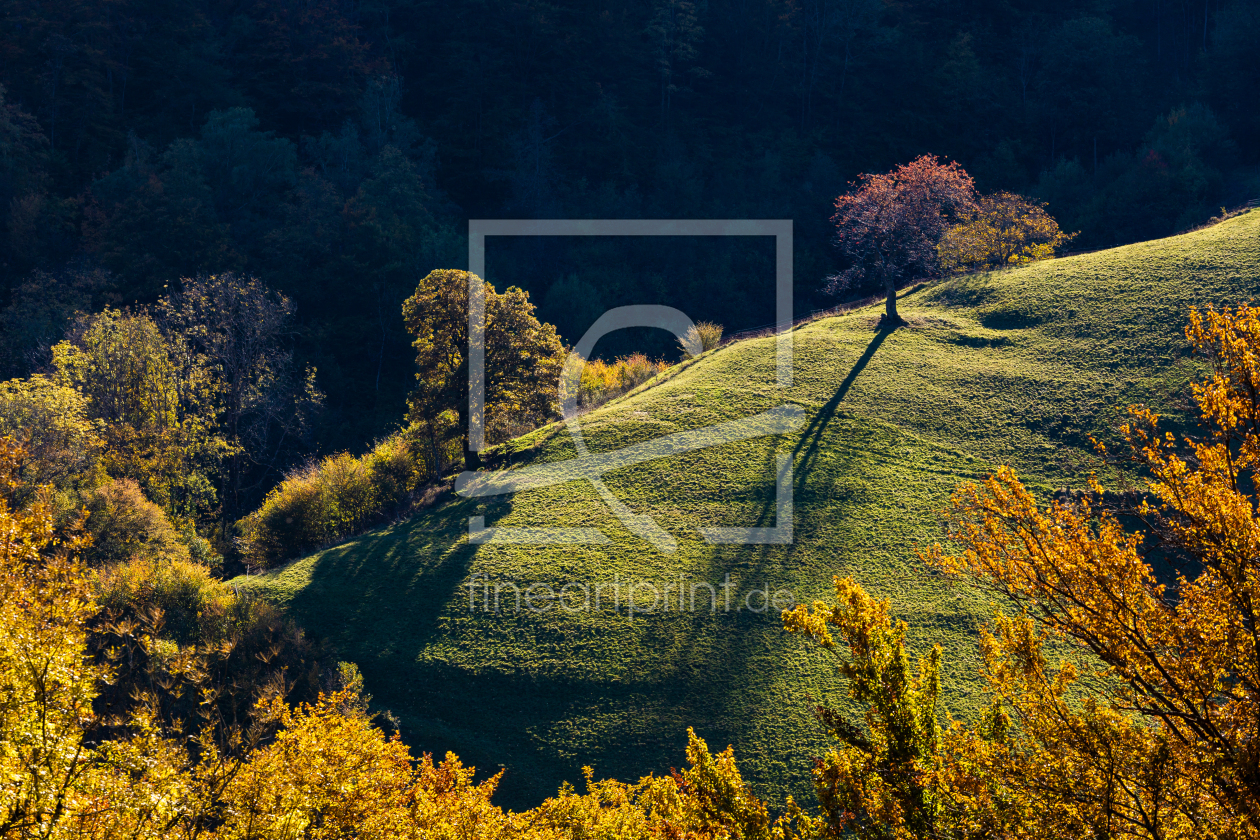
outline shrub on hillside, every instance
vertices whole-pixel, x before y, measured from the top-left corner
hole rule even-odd
[[[360,458],[342,452],[292,472],[268,494],[259,508],[241,521],[238,547],[249,566],[266,568],[364,530],[403,508],[416,488],[434,473],[433,466],[417,442],[403,432],[385,439]]]
[[[721,343],[723,332],[723,325],[705,321],[700,321],[690,328],[684,338],[680,343],[685,359],[691,355],[691,348],[699,347],[701,352],[706,352],[717,348]]]
[[[202,636],[220,636],[219,628],[206,632],[209,626],[216,623],[210,617],[225,613],[232,593],[202,565],[181,559],[164,561],[149,557],[137,556],[99,571],[95,578],[98,604],[111,616],[135,615],[160,611],[163,633],[183,645],[201,640]]]
[[[668,365],[662,361],[653,361],[640,352],[626,357],[619,358],[610,364],[599,359],[588,361],[583,367],[577,402],[580,408],[592,408],[641,385],[665,369]]]
[[[93,542],[85,552],[85,558],[90,565],[100,566],[119,563],[134,558],[157,561],[189,560],[188,550],[162,509],[147,499],[136,482],[130,479],[117,479],[96,489],[88,496],[87,507],[88,514],[87,527]]]
[[[97,707],[103,712],[122,712],[141,694],[151,697],[165,722],[198,721],[220,727],[250,720],[256,699],[281,689],[293,698],[314,699],[320,687],[321,653],[278,608],[215,579],[208,568],[194,562],[136,557],[99,571],[92,577],[96,601],[102,608],[92,622],[88,649],[113,668],[114,678],[102,688]]]

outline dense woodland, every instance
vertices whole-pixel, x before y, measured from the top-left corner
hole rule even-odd
[[[171,0],[0,1],[0,711],[0,837],[283,837],[768,840],[1093,837],[1260,838],[1257,468],[1260,464],[1260,311],[1192,307],[1185,336],[1209,372],[1189,389],[1202,423],[1193,439],[1138,405],[1114,437],[1140,491],[1115,494],[1095,481],[1044,506],[1008,466],[957,487],[944,520],[947,544],[919,552],[932,572],[984,591],[994,604],[974,661],[948,663],[851,577],[833,578],[834,597],[782,611],[781,631],[832,655],[848,708],[814,707],[830,746],[810,769],[814,801],[768,804],[742,781],[733,750],[715,753],[691,731],[683,771],[571,787],[520,813],[490,802],[499,780],[404,745],[399,721],[372,705],[359,670],[232,576],[275,566],[433,503],[454,470],[508,461],[508,448],[475,453],[468,442],[466,220],[481,217],[793,218],[797,314],[877,292],[887,309],[853,378],[888,334],[908,324],[896,312],[896,288],[948,271],[975,272],[1175,233],[1260,196],[1260,8],[1246,0],[1077,0],[1056,4],[920,0],[644,0],[623,4]],[[770,241],[535,239],[490,243],[485,283],[486,433],[499,444],[555,418],[561,397],[585,409],[650,382],[676,359],[717,349],[723,334],[766,325],[773,310]],[[567,349],[608,306],[669,303],[698,321],[677,347],[650,333],[621,333],[574,379],[557,385]],[[981,716],[955,721],[941,707],[943,669],[970,669],[988,692]],[[1173,583],[1156,573],[1172,558],[1185,561]],[[1069,645],[1080,659],[1050,662]]]
[[[188,275],[233,270],[257,277],[292,300],[295,321],[286,341],[328,399],[291,455],[361,446],[400,420],[413,369],[400,304],[431,269],[464,265],[464,221],[471,217],[788,217],[795,220],[798,311],[834,304],[824,279],[844,267],[830,242],[830,203],[854,177],[931,153],[960,161],[986,192],[1003,189],[1041,197],[1080,250],[1165,235],[1260,194],[1260,73],[1252,49],[1260,36],[1260,11],[1246,0],[1070,0],[1064,3],[843,0],[658,0],[618,3],[290,2],[286,0],[48,3],[25,0],[3,3],[0,132],[0,292],[5,376],[24,375],[45,366],[73,311],[152,303]],[[528,241],[491,243],[488,273],[498,288],[519,284],[570,344],[606,306],[656,301],[738,330],[770,322],[770,247],[762,242]],[[651,335],[628,334],[601,351],[664,353]]]

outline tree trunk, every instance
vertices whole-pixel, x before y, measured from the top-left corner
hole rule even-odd
[[[885,279],[886,303],[886,309],[885,320],[891,325],[896,325],[902,322],[897,310],[897,295],[894,282],[891,278]]]
[[[470,449],[469,424],[468,408],[457,411],[458,428],[463,447],[464,469],[468,471],[476,471],[481,465],[481,460],[478,452]]]

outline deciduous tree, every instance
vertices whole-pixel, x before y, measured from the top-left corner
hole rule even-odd
[[[165,334],[149,315],[108,309],[97,315],[82,319],[67,339],[52,348],[55,382],[75,389],[84,397],[87,417],[100,422],[105,469],[115,478],[130,478],[139,483],[147,495],[175,515],[196,517],[209,515],[218,505],[213,484],[226,446],[219,434],[215,403],[218,389],[211,372],[193,356],[181,336]]]
[[[948,229],[941,238],[938,249],[941,268],[946,271],[962,271],[1018,265],[1052,256],[1059,246],[1071,240],[1075,235],[1062,232],[1056,220],[1046,212],[1044,204],[1035,203],[1011,192],[999,192],[980,197],[974,210],[965,216],[961,223]]]
[[[563,363],[563,347],[553,326],[538,321],[527,293],[513,286],[500,294],[488,283],[462,270],[436,270],[427,275],[402,308],[406,326],[415,339],[418,387],[409,397],[409,420],[435,435],[455,421],[455,433],[463,438],[465,468],[474,470],[480,461],[468,442],[469,408],[468,394],[470,339],[468,329],[469,283],[481,283],[485,299],[484,320],[485,398],[482,417],[490,441],[511,429],[542,422],[556,415],[560,371]]]
[[[885,174],[865,174],[835,201],[836,242],[850,268],[830,279],[828,290],[834,293],[855,286],[872,283],[886,295],[886,321],[893,325],[901,322],[896,306],[896,288],[907,280],[934,275],[938,268],[937,244],[948,227],[975,207],[974,181],[957,162],[943,163],[934,156],[924,155]]]
[[[72,498],[88,490],[104,478],[100,424],[90,419],[85,397],[73,388],[40,374],[24,380],[17,379],[0,383],[0,436],[11,438],[19,445],[13,470],[17,483],[9,491],[11,504],[27,499],[41,486],[50,486]]]
[[[308,412],[318,406],[322,398],[315,384],[313,368],[302,378],[295,373],[287,341],[292,331],[292,302],[256,279],[225,273],[183,279],[182,288],[162,301],[158,311],[169,333],[186,343],[196,363],[215,379],[217,407],[223,434],[230,446],[222,492],[224,522],[231,521],[243,514],[262,486],[286,465],[283,456],[301,443]]]
[[[934,837],[943,821],[943,807],[930,782],[940,760],[940,729],[938,703],[940,684],[940,647],[934,647],[914,671],[905,648],[905,625],[891,620],[888,601],[874,601],[852,578],[835,578],[835,603],[815,602],[812,609],[804,604],[782,614],[785,629],[808,636],[823,648],[839,655],[842,650],[831,630],[837,630],[849,655],[838,663],[838,671],[847,680],[849,696],[867,710],[863,727],[831,709],[819,707],[816,712],[839,747],[818,761],[812,775],[829,837],[854,832],[861,838]]]

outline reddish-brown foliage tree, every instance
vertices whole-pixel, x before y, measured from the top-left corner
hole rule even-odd
[[[859,285],[873,284],[883,289],[887,299],[885,320],[893,325],[902,322],[896,308],[896,287],[906,280],[935,274],[938,268],[937,244],[949,226],[975,207],[976,192],[973,180],[957,162],[943,163],[936,156],[924,155],[885,174],[865,174],[834,202],[836,210],[832,220],[837,230],[837,245],[849,262],[849,269],[831,278],[827,291],[836,292]]]

